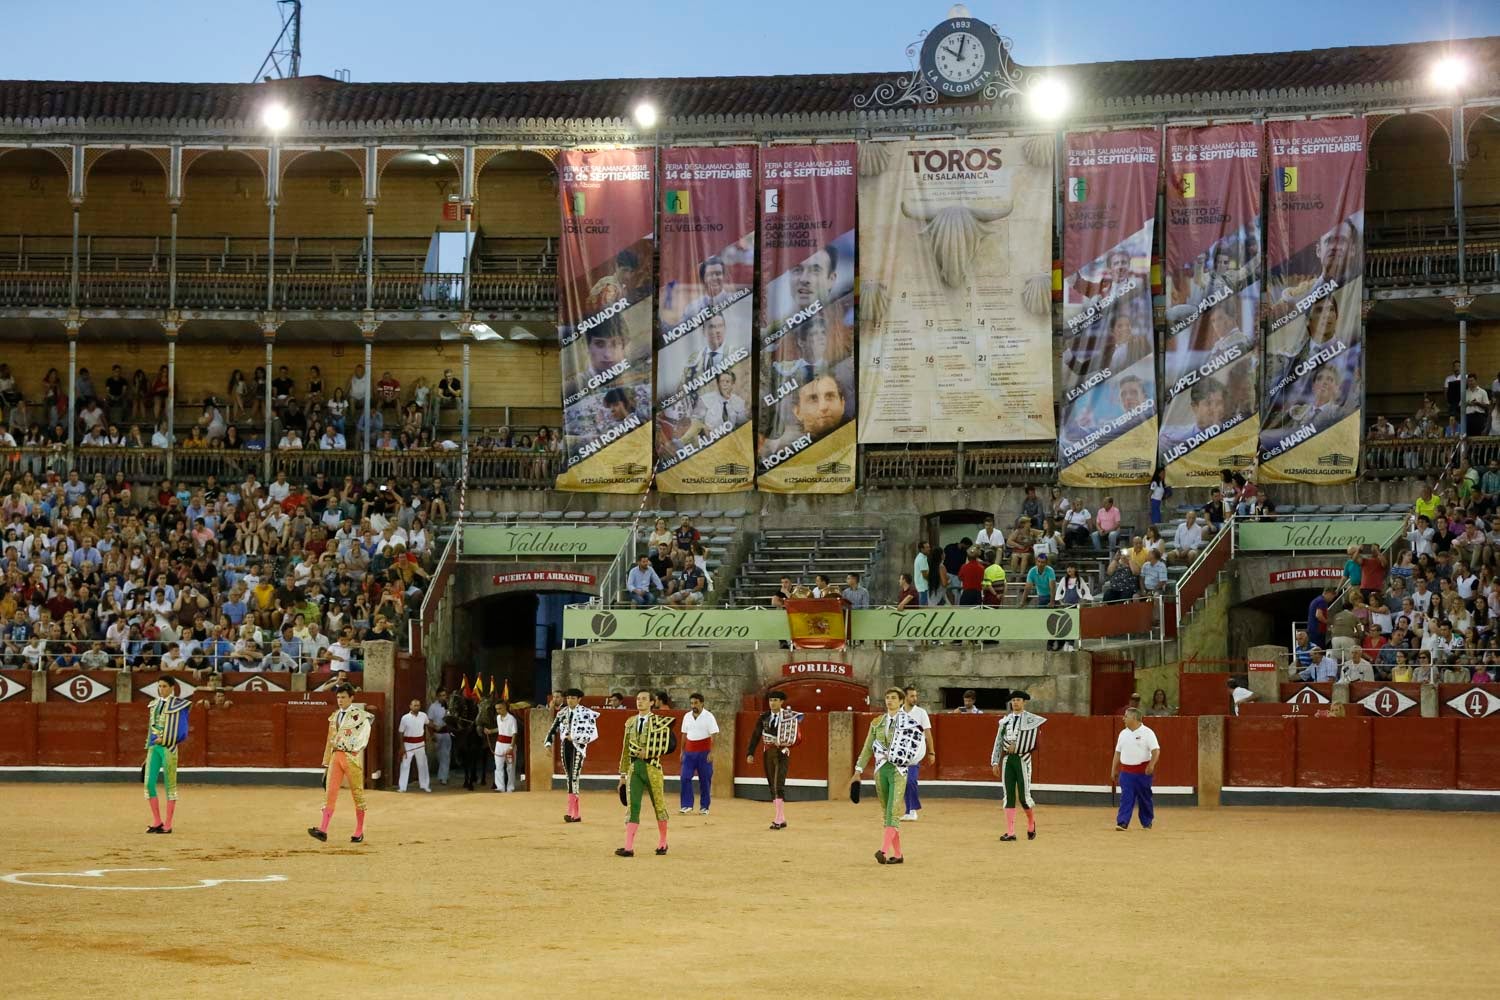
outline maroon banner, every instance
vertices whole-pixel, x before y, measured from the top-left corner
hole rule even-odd
[[[1362,285],[1366,150],[1366,125],[1362,117],[1269,123],[1271,207],[1267,233],[1267,369],[1261,410],[1264,422],[1260,437],[1259,470],[1262,481],[1332,484],[1351,481],[1357,476],[1362,424],[1363,384]]]
[[[548,570],[550,571],[526,571],[503,574],[497,574],[492,577],[492,583],[496,585],[512,585],[538,583],[557,583],[578,584],[591,587],[595,585],[596,577],[592,574]]]
[[[1257,319],[1262,259],[1259,231],[1261,210],[1260,131],[1253,123],[1167,130],[1165,297],[1167,327],[1163,346],[1163,412],[1159,451],[1169,486],[1218,485],[1223,470],[1244,471],[1253,466],[1259,418],[1256,411],[1259,343]]]
[[[661,228],[662,292],[656,350],[656,488],[675,493],[724,493],[751,489],[753,481],[754,444],[751,424],[755,211],[755,147],[669,148],[662,153]]]
[[[1062,419],[1058,450],[1060,482],[1068,486],[1143,485],[1152,479],[1157,441],[1155,357],[1150,275],[1161,133],[1154,129],[1069,134],[1067,138],[1063,252],[1063,290]]]
[[[774,146],[762,151],[760,243],[761,316],[757,347],[760,356],[756,443],[759,490],[776,493],[846,493],[854,490],[856,389],[854,346],[855,233],[857,213],[856,146],[850,142],[810,146]]]
[[[651,475],[651,408],[652,320],[655,285],[653,266],[654,219],[653,175],[654,149],[562,150],[559,159],[559,187],[563,217],[558,268],[562,398],[567,466],[556,482],[559,489],[593,492],[639,493],[646,489]]]

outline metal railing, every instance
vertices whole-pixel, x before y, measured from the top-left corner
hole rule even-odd
[[[407,650],[414,654],[421,654],[424,648],[423,639],[434,618],[451,580],[452,571],[457,564],[462,528],[461,522],[449,536],[432,571],[417,614],[408,618]]]
[[[483,487],[525,487],[552,488],[557,478],[566,468],[565,455],[558,452],[523,451],[511,449],[478,449],[470,447],[468,470],[469,485]]]
[[[185,662],[183,666],[162,667],[162,659],[175,644],[183,661],[189,661],[199,644],[193,642],[132,639],[120,643],[104,639],[33,639],[6,643],[0,651],[0,665],[8,669],[52,670],[79,669],[121,671],[189,670],[203,669],[215,672],[251,671],[307,673],[317,669],[344,669],[331,662],[326,646],[317,655],[300,648],[295,654],[283,651],[280,638],[259,644],[255,653],[205,655],[206,667],[195,667]],[[362,642],[357,639],[351,648],[350,663],[363,663]]]
[[[957,447],[916,446],[893,448],[866,447],[862,454],[861,483],[868,488],[914,488],[940,484],[967,486],[999,486],[1056,481],[1057,471],[1055,443],[961,445]]]
[[[159,481],[167,476],[169,450],[153,448],[100,447],[80,445],[76,451],[75,466],[83,480],[90,481],[96,475],[102,475],[108,480],[118,473],[123,473],[129,481],[136,482],[144,480]]]
[[[1458,283],[1458,247],[1455,241],[1415,246],[1366,250],[1365,259],[1366,279],[1372,287],[1383,288],[1451,284]],[[1465,243],[1465,277],[1469,283],[1491,281],[1500,278],[1500,242]]]
[[[1198,600],[1203,597],[1216,579],[1218,574],[1234,555],[1234,526],[1235,516],[1231,515],[1199,553],[1188,569],[1173,585],[1175,627],[1179,634],[1185,619],[1191,615],[1192,609]]]

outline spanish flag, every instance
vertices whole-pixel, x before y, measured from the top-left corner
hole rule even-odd
[[[501,701],[509,703],[510,699],[508,677],[503,683],[501,697]]]
[[[823,598],[819,599],[794,599],[785,601],[791,642],[795,648],[841,650],[845,648],[847,636],[846,615],[842,600],[838,598]]]
[[[464,675],[463,686],[461,692],[463,697],[468,700],[474,700],[476,697],[474,689],[467,675]]]

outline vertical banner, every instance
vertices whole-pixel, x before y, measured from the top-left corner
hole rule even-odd
[[[761,152],[761,306],[757,446],[757,489],[775,493],[846,493],[854,491],[856,462],[854,326],[856,191],[854,143],[772,147]]]
[[[1223,470],[1246,471],[1254,464],[1260,417],[1258,410],[1258,314],[1262,260],[1260,241],[1261,185],[1259,128],[1252,123],[1167,130],[1165,295],[1166,333],[1163,345],[1163,406],[1159,450],[1168,485],[1180,487],[1217,485]]]
[[[1038,137],[863,143],[860,150],[861,356],[859,439],[861,443],[1054,440],[1051,314],[1051,265],[1054,139]]]
[[[1063,258],[1062,428],[1059,437],[1059,479],[1066,486],[1142,485],[1149,482],[1156,464],[1157,431],[1155,354],[1150,277],[1161,134],[1154,128],[1128,131],[1069,134],[1066,140]]]
[[[656,488],[671,493],[724,493],[751,489],[753,480],[753,432],[750,421],[755,240],[755,147],[671,148],[662,153],[660,237],[661,299],[656,356]]]
[[[1330,484],[1352,481],[1357,475],[1361,440],[1363,384],[1362,290],[1366,147],[1365,120],[1358,118],[1273,122],[1268,127],[1271,175],[1271,200],[1267,239],[1267,366],[1259,456],[1261,481]]]
[[[652,470],[651,413],[652,314],[654,301],[653,244],[654,240],[653,149],[563,150],[559,158],[562,221],[558,273],[562,400],[567,466],[557,479],[557,489],[589,492],[640,493],[647,488]]]

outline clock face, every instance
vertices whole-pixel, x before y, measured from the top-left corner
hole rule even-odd
[[[994,30],[981,21],[965,17],[951,19],[938,25],[924,38],[920,60],[920,73],[925,80],[940,96],[952,98],[968,97],[980,91],[992,78],[999,66],[999,45]]]
[[[945,80],[957,84],[967,84],[985,70],[986,49],[977,36],[970,31],[955,31],[947,35],[937,44],[934,56],[934,67]]]

